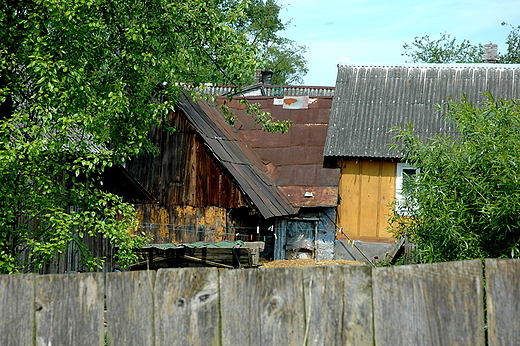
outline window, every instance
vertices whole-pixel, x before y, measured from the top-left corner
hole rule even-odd
[[[397,163],[396,188],[396,210],[398,214],[403,215],[410,215],[410,208],[414,208],[413,203],[410,205],[405,205],[406,196],[403,190],[406,190],[410,188],[410,184],[415,175],[419,173],[418,169],[408,164],[404,163]]]

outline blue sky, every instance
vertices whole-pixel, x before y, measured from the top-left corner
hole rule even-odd
[[[407,57],[401,55],[404,51],[402,47],[404,43],[412,43],[414,37],[428,35],[432,38],[438,38],[441,33],[449,33],[459,41],[467,39],[474,43],[495,43],[499,45],[499,51],[505,51],[505,39],[510,31],[510,27],[500,25],[503,21],[516,26],[520,25],[520,0],[470,0],[433,0],[429,1],[413,0],[404,0],[400,1],[384,0],[278,0],[282,7],[280,15],[283,22],[291,21],[288,30],[279,34],[308,47],[306,58],[308,62],[309,73],[304,77],[304,84],[315,86],[334,86],[338,63],[381,65],[400,65],[406,63]]]

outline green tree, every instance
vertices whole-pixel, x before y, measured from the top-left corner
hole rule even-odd
[[[235,24],[246,17],[246,2],[226,10],[218,0],[132,0],[5,0],[0,3],[0,207],[0,273],[34,270],[64,251],[71,242],[81,242],[82,234],[101,235],[119,247],[119,259],[125,263],[135,260],[132,249],[141,245],[146,239],[130,231],[136,228],[136,214],[134,208],[116,196],[105,191],[100,176],[104,170],[144,150],[152,149],[146,138],[151,125],[161,125],[163,116],[173,105],[182,85],[223,81],[238,84],[244,83],[258,66],[255,47],[244,34],[238,31]],[[17,255],[25,250],[30,252],[30,260],[23,263]],[[92,266],[99,265],[101,260],[86,256],[85,260]]]
[[[303,77],[308,71],[306,66],[307,62],[304,56],[307,49],[304,45],[299,45],[294,41],[280,36],[279,33],[287,29],[289,23],[283,23],[279,17],[279,14],[282,7],[276,0],[249,0],[245,10],[245,17],[236,24],[237,29],[249,38],[251,43],[257,47],[257,56],[260,68],[273,71],[273,84],[279,84],[284,85],[303,82]],[[241,3],[237,0],[228,0],[225,7],[233,7]]]
[[[419,169],[420,173],[410,178],[403,188],[406,197],[400,209],[404,208],[410,212],[408,216],[395,215],[392,221],[397,236],[406,235],[418,246],[417,254],[419,262],[436,262],[483,258],[520,258],[520,132],[520,108],[518,101],[496,100],[490,94],[487,102],[480,105],[473,104],[465,100],[450,103],[445,117],[457,130],[457,136],[440,135],[429,140],[421,140],[414,134],[412,126],[398,131],[397,140],[403,145],[396,147],[404,152],[404,160]]]
[[[421,37],[415,37],[412,44],[405,43],[403,47],[405,51],[402,55],[408,56],[412,60],[409,62],[440,63],[482,63],[483,48],[482,44],[473,45],[467,40],[458,43],[455,37],[452,38],[450,34],[444,33],[437,39],[431,39],[428,35]]]
[[[298,45],[292,40],[282,38],[278,38],[277,40],[265,48],[262,53],[262,68],[273,71],[273,84],[285,85],[303,83],[303,76],[305,76],[308,71],[306,66],[307,62],[304,57],[307,47]]]
[[[415,37],[414,42],[410,44],[406,43],[403,44],[404,52],[402,55],[409,57],[414,64],[418,62],[431,63],[482,63],[484,49],[482,43],[474,44],[465,39],[458,43],[455,37],[452,38],[450,34],[444,33],[437,39],[431,39],[428,35],[421,37]],[[503,21],[502,26],[510,26],[511,30],[505,41],[507,48],[506,52],[498,55],[498,63],[511,64],[520,62],[520,26],[515,27]]]
[[[512,28],[506,39],[507,51],[499,56],[499,63],[512,64],[520,63],[520,26],[515,27],[507,23],[503,22],[502,25],[506,25]]]

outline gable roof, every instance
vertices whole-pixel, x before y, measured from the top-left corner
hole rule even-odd
[[[218,162],[227,170],[242,192],[252,205],[265,219],[282,216],[295,215],[297,211],[266,175],[267,170],[258,157],[240,138],[224,120],[224,116],[217,107],[202,100],[195,102],[188,96],[182,95],[177,103],[177,107],[182,110],[205,144]]]
[[[483,64],[477,65],[458,64],[440,65],[389,66],[338,66],[335,96],[332,105],[324,155],[331,157],[380,158],[399,158],[397,152],[392,152],[389,144],[393,143],[394,134],[390,132],[392,127],[413,123],[415,131],[423,138],[428,138],[440,133],[452,132],[453,130],[443,119],[436,105],[446,103],[449,99],[458,100],[465,94],[470,102],[480,102],[486,99],[483,93],[491,92],[496,98],[520,98],[520,65]]]

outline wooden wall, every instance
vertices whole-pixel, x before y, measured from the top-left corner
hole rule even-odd
[[[391,235],[386,231],[390,209],[389,205],[395,197],[396,163],[387,161],[353,160],[341,160],[339,164],[341,171],[339,195],[340,199],[338,207],[338,226],[352,239],[367,241],[392,241]],[[342,240],[344,235],[338,232],[337,237]]]
[[[162,269],[155,271],[112,273],[92,273],[61,275],[0,275],[0,345],[103,345],[105,334],[109,345],[320,345],[517,345],[520,338],[520,307],[518,303],[520,268],[520,260],[486,259],[484,272],[482,260],[373,268],[366,266],[317,266],[301,268],[274,268],[235,270],[218,270],[214,268]]]
[[[155,156],[150,154],[140,156],[127,163],[126,167],[152,196],[156,199],[155,203],[137,203],[141,228],[154,237],[154,243],[201,241],[214,241],[225,240],[221,234],[230,223],[227,217],[229,209],[235,208],[248,207],[243,195],[236,185],[208,152],[203,140],[195,131],[182,113],[170,113],[168,123],[176,130],[172,133],[162,129],[152,129],[150,137],[159,150],[159,155]],[[207,226],[214,226],[216,233],[200,234]]]
[[[227,227],[228,225],[227,213],[225,208],[210,206],[204,208],[189,206],[179,206],[165,207],[167,206],[145,204],[138,207],[138,217],[140,221],[140,230],[153,237],[153,243],[188,243],[200,241],[211,242],[216,242],[226,240],[234,240],[234,232],[229,234]]]

